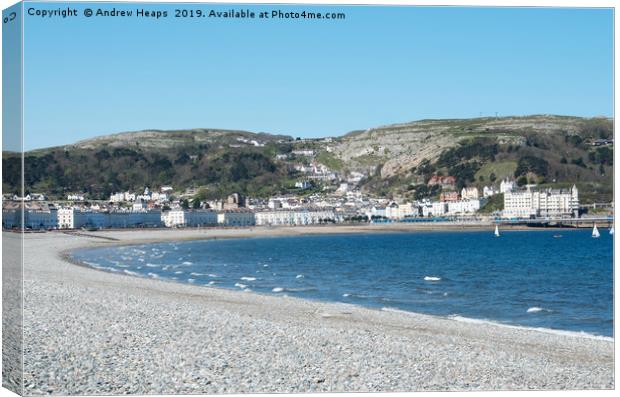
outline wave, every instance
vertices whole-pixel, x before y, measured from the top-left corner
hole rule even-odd
[[[302,274],[298,274],[296,277],[296,279],[303,278],[304,278],[304,275]]]
[[[526,312],[529,313],[537,313],[543,311],[548,312],[552,312],[552,310],[547,309],[539,307],[533,306],[535,307],[532,307],[528,308]]]
[[[413,312],[389,307],[383,307],[380,311],[390,312],[412,316],[426,316],[442,318],[466,323],[486,325],[518,330],[539,332],[562,336],[599,340],[613,342],[615,338],[611,337],[593,334],[581,331],[570,331],[539,327],[533,327],[514,325],[491,321],[459,316],[460,315],[444,316],[437,316]]]
[[[191,272],[190,275],[192,276],[201,277],[199,276],[204,276],[207,274],[203,273]]]
[[[581,331],[572,331],[552,329],[551,328],[535,327],[522,326],[506,324],[487,320],[482,320],[458,316],[449,316],[448,318],[458,321],[479,324],[485,324],[499,327],[530,331],[534,331],[564,336],[609,341],[614,341],[614,338],[600,335],[593,334]]]
[[[441,279],[440,277],[432,276],[425,276],[424,279],[426,281],[440,281]]]
[[[343,297],[349,297],[359,299],[384,299],[380,296],[368,295],[364,294],[352,293],[343,294]]]
[[[294,288],[278,287],[274,287],[271,291],[276,293],[287,292],[301,292],[316,291],[319,290],[315,287],[306,287]]]
[[[152,268],[160,267],[161,265],[158,264],[146,263],[145,266]]]
[[[241,277],[240,280],[249,281],[255,281],[256,279],[256,277],[251,277],[243,276],[245,277]]]
[[[304,292],[313,291],[317,291],[317,288],[315,287],[302,287],[300,288],[284,288],[285,291],[290,292]]]
[[[240,283],[235,283],[234,286],[242,289],[247,288],[247,285]]]
[[[123,270],[124,273],[132,276],[140,277],[142,275],[140,274],[139,273],[128,270]]]
[[[181,263],[184,265],[190,265],[194,264],[190,261],[185,261]]]

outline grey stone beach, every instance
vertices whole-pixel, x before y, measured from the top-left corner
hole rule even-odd
[[[172,230],[91,232],[75,234],[57,232],[25,234],[24,243],[24,393],[29,395],[50,394],[96,394],[263,393],[343,391],[415,391],[606,389],[614,389],[614,344],[612,339],[573,335],[394,311],[375,310],[346,304],[328,303],[176,283],[103,272],[74,264],[65,257],[68,251],[81,247],[141,243],[155,241],[327,232],[342,232],[342,228],[286,228],[279,229],[256,228],[229,230]],[[18,241],[18,234],[5,233],[5,251],[12,240]],[[346,232],[364,232],[363,228],[353,229]]]

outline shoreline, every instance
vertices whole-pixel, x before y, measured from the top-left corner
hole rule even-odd
[[[71,250],[94,247],[219,238],[300,235],[299,230],[253,229],[121,231],[89,232],[89,236],[61,233],[25,235],[24,285],[24,339],[28,349],[24,363],[27,391],[34,394],[106,394],[110,392],[154,393],[163,394],[187,393],[362,391],[484,390],[571,389],[606,389],[614,387],[613,339],[601,339],[485,322],[478,320],[467,321],[411,312],[401,313],[346,304],[198,286],[189,284],[116,274],[69,262],[65,256]],[[120,365],[109,374],[100,376],[96,370],[111,356]],[[69,385],[61,383],[64,366],[83,375]],[[148,357],[166,357],[159,367],[144,360]],[[180,362],[191,362],[192,370],[186,373]],[[53,369],[47,372],[35,369],[42,366]],[[304,228],[304,234],[317,230]]]
[[[204,233],[215,234],[215,238],[225,238],[230,234],[235,234],[234,238],[245,237],[236,235],[240,232],[248,232],[247,237],[253,237],[257,232],[261,235],[279,237],[301,235],[344,234],[398,233],[429,232],[477,232],[488,231],[493,234],[495,223],[481,224],[475,224],[465,223],[461,224],[436,222],[438,223],[397,223],[375,224],[344,224],[322,225],[272,226],[249,226],[227,227],[216,226],[212,227],[161,228],[105,229],[90,231],[85,231],[78,229],[61,229],[43,232],[32,232],[32,234],[51,233],[61,233],[95,237],[112,241],[118,240],[103,235],[123,232],[138,233],[176,232],[182,237],[178,240],[200,239],[200,237],[186,237],[187,234]],[[591,227],[560,227],[556,226],[542,227],[534,227],[518,224],[500,225],[500,231],[574,231],[591,229]]]
[[[314,225],[287,225],[269,226],[265,225],[243,226],[219,226],[168,228],[164,227],[152,228],[109,228],[90,231],[79,229],[30,230],[26,230],[23,234],[68,233],[78,234],[87,236],[94,233],[137,232],[178,231],[213,231],[260,230],[294,235],[301,234],[365,233],[384,232],[416,232],[420,231],[445,232],[493,231],[496,223],[490,222],[391,222],[389,223],[357,223]],[[500,230],[511,231],[539,231],[584,230],[591,229],[592,225],[582,226],[529,226],[521,223],[515,224],[505,223],[499,224]],[[3,232],[21,234],[22,231],[15,229],[3,229]],[[605,230],[608,226],[600,226]],[[338,230],[346,230],[345,233]]]

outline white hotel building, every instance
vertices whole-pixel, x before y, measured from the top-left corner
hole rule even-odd
[[[481,206],[481,200],[477,199],[470,199],[466,200],[463,200],[451,202],[447,202],[447,215],[461,215],[472,214],[480,210]]]
[[[161,212],[158,210],[136,212],[132,211],[103,212],[88,210],[83,210],[76,208],[62,208],[57,210],[57,227],[61,229],[77,229],[82,227],[105,228],[155,227],[160,227],[162,223],[161,216]]]
[[[161,218],[166,227],[194,227],[218,225],[218,215],[215,211],[207,210],[171,210],[166,212],[162,213]]]
[[[398,203],[393,202],[384,207],[373,207],[365,214],[368,218],[372,218],[373,216],[384,217],[390,219],[402,219],[408,217],[416,216],[418,213],[418,208],[411,203],[396,204]]]
[[[525,191],[511,191],[504,193],[504,205],[503,216],[509,218],[549,217],[575,215],[579,207],[578,190],[575,184],[570,190],[549,189],[540,191],[533,191],[529,185]]]
[[[228,226],[253,226],[256,224],[254,212],[244,209],[232,209],[219,212],[217,215],[217,223],[221,225]]]
[[[289,226],[298,225],[308,225],[319,224],[328,220],[338,222],[342,220],[333,209],[311,209],[297,208],[299,209],[283,210],[263,211],[255,213],[256,221],[256,225],[269,225],[278,226],[285,225]]]

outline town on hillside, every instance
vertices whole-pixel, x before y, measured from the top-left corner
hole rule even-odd
[[[3,153],[3,193],[3,228],[10,229],[20,226],[22,208],[25,228],[36,230],[89,228],[246,226],[251,225],[308,225],[342,223],[445,222],[513,222],[579,224],[580,220],[613,216],[613,119],[542,115],[445,120],[423,120],[355,131],[339,137],[306,138],[231,130],[198,129],[188,130],[147,130],[97,137],[73,144],[22,153]]]
[[[351,223],[424,222],[477,222],[490,219],[507,221],[566,220],[587,217],[594,209],[610,216],[613,209],[611,205],[594,208],[580,206],[577,186],[564,189],[542,189],[534,185],[518,186],[515,180],[507,178],[479,189],[473,186],[457,189],[456,178],[452,176],[433,175],[427,182],[428,189],[438,188],[440,192],[436,200],[428,199],[406,201],[372,197],[357,189],[349,189],[346,181],[335,191],[328,193],[317,192],[306,196],[298,195],[275,196],[265,199],[248,197],[235,193],[221,200],[206,200],[201,189],[176,190],[171,186],[162,186],[156,190],[145,188],[140,192],[118,192],[111,195],[107,201],[91,200],[84,194],[76,193],[68,194],[65,200],[48,200],[44,194],[31,193],[23,197],[5,195],[3,202],[3,229],[15,229],[20,227],[23,207],[24,228],[30,230],[130,228],[163,228],[202,227],[293,226]],[[324,175],[325,169],[313,169],[313,175]],[[304,188],[305,180],[300,182],[300,189]]]

